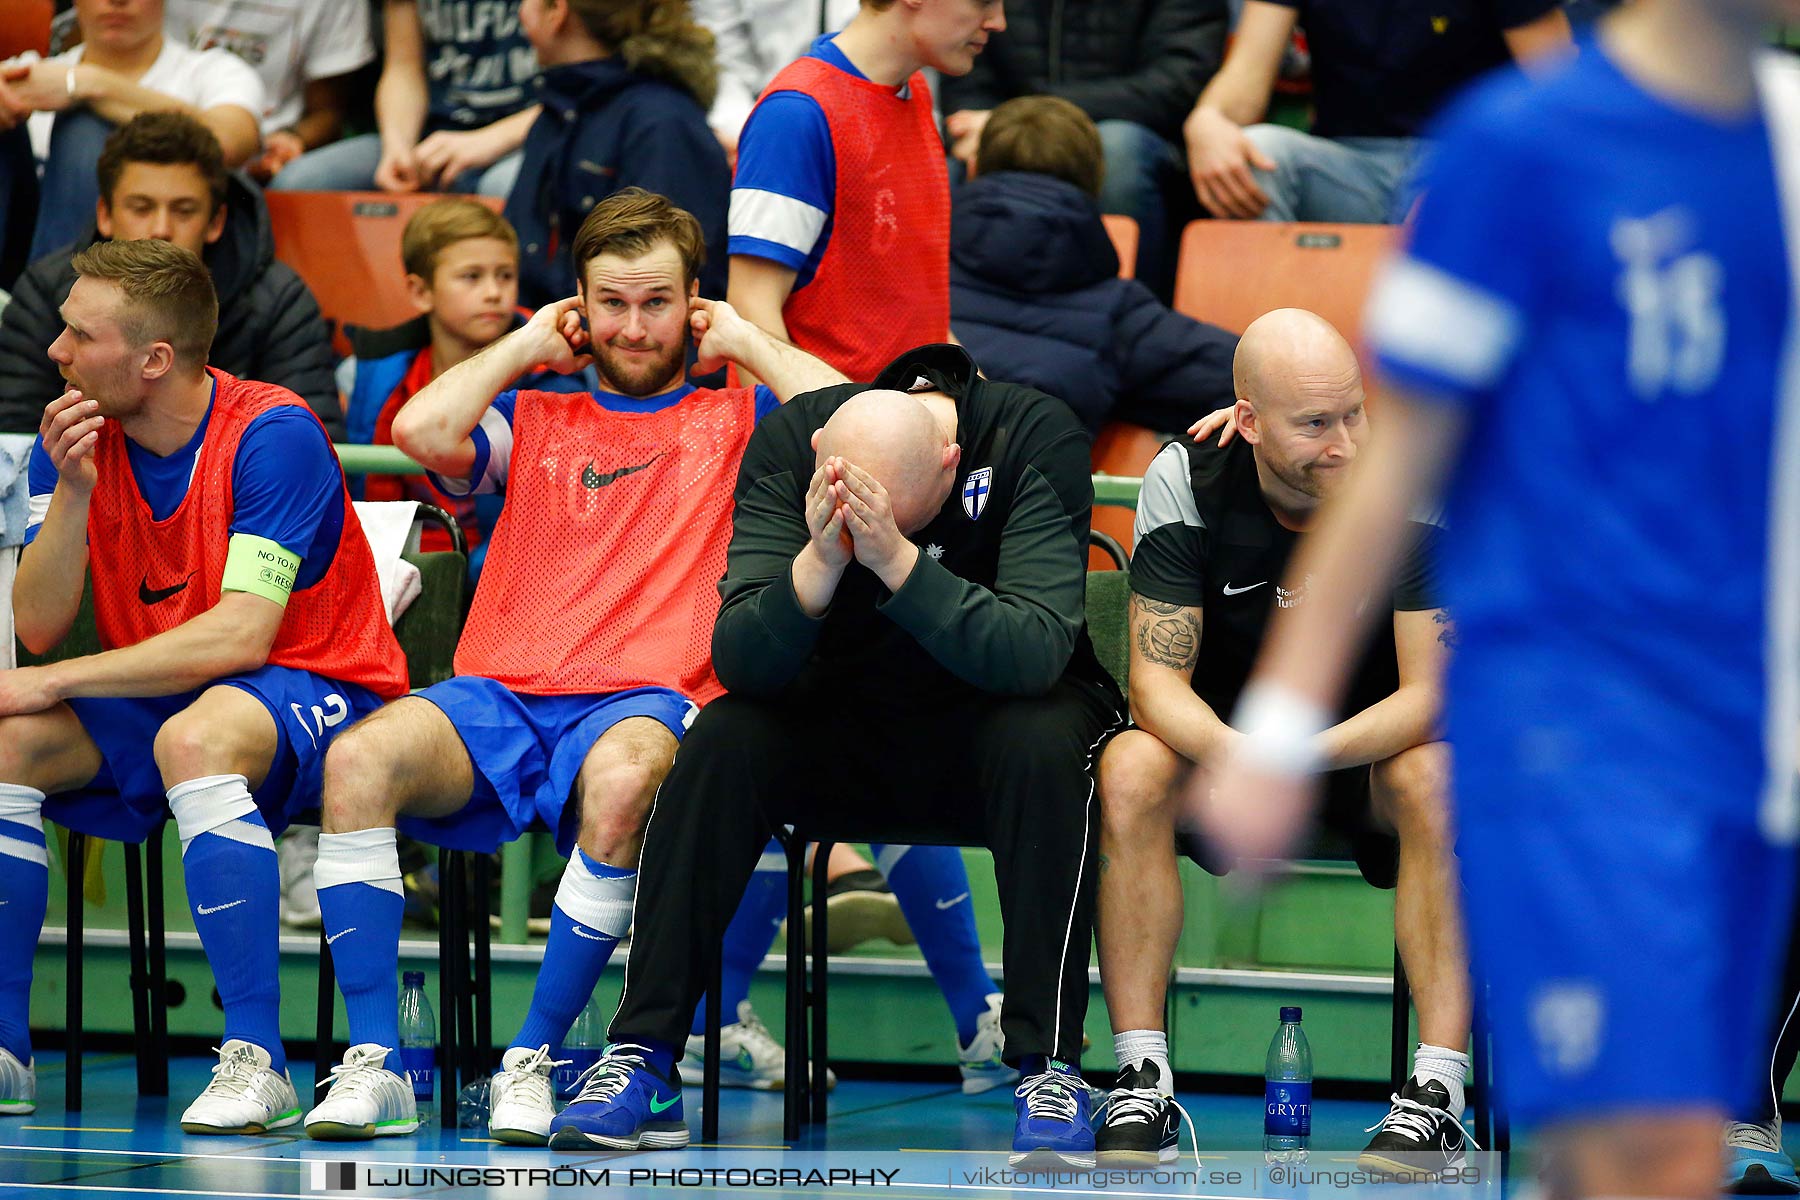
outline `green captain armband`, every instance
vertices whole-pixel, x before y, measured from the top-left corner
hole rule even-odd
[[[243,592],[261,596],[285,607],[291,594],[302,559],[270,539],[243,533],[235,533],[230,536],[227,558],[222,580],[222,590]]]

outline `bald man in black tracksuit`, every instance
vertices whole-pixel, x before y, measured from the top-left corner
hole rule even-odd
[[[929,841],[947,830],[993,851],[1005,926],[1005,1059],[1023,1069],[1014,1159],[1045,1165],[1093,1162],[1086,1093],[1069,1075],[1080,1056],[1094,900],[1097,809],[1091,779],[1091,749],[1124,718],[1122,698],[1095,655],[1085,629],[1084,587],[1092,491],[1086,434],[1064,404],[1031,389],[983,380],[961,347],[932,345],[895,359],[872,386],[913,393],[943,430],[946,498],[926,500],[902,548],[911,564],[892,589],[854,558],[808,616],[807,556],[813,540],[805,509],[818,468],[813,435],[866,385],[842,385],[799,397],[761,422],[748,445],[736,489],[735,525],[713,644],[715,670],[730,692],[701,712],[659,794],[646,830],[626,989],[609,1034],[623,1079],[589,1088],[611,1096],[577,1111],[567,1148],[686,1144],[669,1060],[684,1042],[711,958],[774,825],[841,817],[892,841]]]

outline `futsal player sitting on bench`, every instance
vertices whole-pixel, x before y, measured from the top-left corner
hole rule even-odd
[[[791,394],[843,381],[839,373],[756,329],[726,306],[694,299],[705,246],[698,221],[660,196],[631,187],[606,198],[586,217],[571,247],[581,293],[538,310],[528,323],[420,389],[393,422],[394,438],[450,494],[503,490],[507,495],[449,680],[388,706],[347,733],[328,760],[316,878],[323,921],[348,1013],[351,1045],[326,1097],[305,1119],[314,1138],[354,1139],[411,1133],[418,1126],[411,1086],[386,1064],[398,1045],[396,975],[403,903],[395,827],[435,845],[489,852],[541,820],[568,858],[530,1008],[491,1085],[490,1134],[505,1143],[544,1145],[555,1112],[550,1084],[555,1051],[591,995],[614,945],[629,929],[645,816],[695,710],[722,693],[709,658],[739,462],[754,425]],[[699,390],[684,380],[691,327],[709,369],[726,356],[769,383],[754,389]],[[574,372],[593,359],[604,391],[570,394],[505,389],[536,364]]]
[[[387,623],[374,564],[323,425],[294,393],[206,367],[219,309],[211,275],[196,254],[161,240],[102,241],[72,260],[78,277],[60,311],[66,328],[48,352],[71,387],[47,407],[30,466],[31,518],[14,591],[16,626],[27,648],[44,653],[69,633],[90,577],[102,654],[0,673],[0,1113],[29,1113],[35,1104],[27,1025],[31,965],[48,898],[45,818],[93,836],[141,842],[161,821],[166,800],[179,829],[188,897],[224,1010],[224,1033],[212,1081],[180,1118],[187,1133],[257,1133],[295,1123],[301,1116],[279,1034],[278,871],[272,838],[292,814],[316,807],[325,748],[352,721],[407,690],[406,661]]]

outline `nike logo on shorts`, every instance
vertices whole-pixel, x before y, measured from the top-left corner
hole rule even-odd
[[[1265,585],[1269,581],[1262,581],[1253,584],[1235,588],[1228,583],[1223,587],[1223,595],[1228,596],[1235,596]]]
[[[969,897],[969,893],[965,891],[957,896],[947,900],[940,900],[936,901],[936,908],[941,911],[948,910]]]
[[[200,915],[210,915],[246,903],[247,899],[240,899],[210,908],[203,905],[198,906],[196,911]]]

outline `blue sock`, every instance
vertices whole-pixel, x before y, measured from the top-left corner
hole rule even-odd
[[[41,815],[44,793],[22,785],[0,784],[0,905],[5,911],[0,914],[0,1046],[26,1064],[33,1058],[28,1028],[30,988],[37,942],[45,919],[48,890],[48,856]]]
[[[397,971],[405,898],[393,827],[320,835],[314,876],[325,933],[338,983],[345,1000],[351,1045],[373,1043],[397,1052],[399,1044]]]
[[[721,1020],[726,1026],[736,1021],[738,1004],[747,998],[751,977],[766,957],[786,913],[786,854],[777,842],[770,842],[724,935],[721,972]],[[691,1035],[698,1036],[705,1034],[704,996],[692,1016]]]
[[[629,930],[637,880],[637,871],[598,863],[577,846],[563,874],[552,913],[549,938],[526,1018],[511,1046],[535,1049],[545,1044],[558,1048],[590,999],[616,943]]]
[[[1077,1065],[1055,1060],[1041,1054],[1024,1055],[1016,1064],[1023,1078],[1027,1078],[1051,1070],[1075,1078],[1080,1078],[1080,1071]]]
[[[624,1043],[641,1047],[645,1052],[644,1057],[646,1062],[666,1079],[673,1081],[676,1063],[682,1052],[670,1044],[650,1039]]]
[[[169,789],[167,797],[181,834],[183,867],[192,912],[225,1012],[224,1040],[239,1039],[263,1048],[271,1057],[271,1069],[280,1074],[286,1066],[279,1025],[279,868],[270,831],[256,808],[243,775],[217,775],[185,781]]]
[[[973,914],[969,882],[960,849],[952,847],[871,845],[877,864],[892,889],[955,1021],[959,1043],[966,1046],[974,1037],[978,1018],[987,1010],[986,996],[1000,990],[985,968]]]

